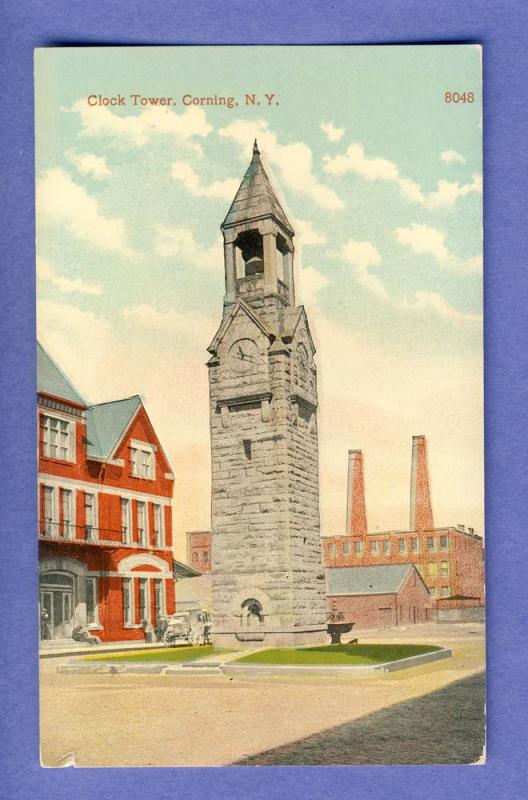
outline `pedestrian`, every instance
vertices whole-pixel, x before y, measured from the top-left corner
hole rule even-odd
[[[49,615],[46,609],[43,608],[40,613],[40,636],[41,640],[49,640],[52,638],[50,625],[49,624]]]

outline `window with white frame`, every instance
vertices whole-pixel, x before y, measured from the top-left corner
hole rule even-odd
[[[420,548],[419,547],[419,542],[418,538],[414,538],[412,539],[411,540],[411,548],[413,553],[418,553]]]
[[[440,549],[443,550],[448,550],[449,548],[449,538],[447,535],[444,535],[440,536]]]
[[[443,577],[448,577],[449,575],[449,562],[447,561],[441,561],[440,564],[440,576]]]
[[[402,554],[406,552],[406,542],[404,539],[400,539],[398,545],[398,549],[400,554]]]
[[[428,551],[432,552],[436,550],[436,538],[434,537],[427,537],[427,547]]]
[[[66,489],[62,489],[62,528],[63,536],[69,539],[74,538],[73,502],[73,491]]]
[[[98,620],[97,605],[98,601],[97,596],[97,577],[88,577],[86,580],[86,620],[88,625],[98,624]]]
[[[331,558],[335,557],[336,550],[335,548],[335,544],[330,542],[327,546],[327,556]]]
[[[356,556],[358,557],[362,556],[363,552],[363,543],[360,541],[355,541],[354,544],[354,551]]]
[[[86,537],[88,541],[94,541],[97,537],[97,499],[95,494],[85,492],[84,499],[85,497],[85,527]]]
[[[147,508],[146,503],[142,501],[137,501],[137,521],[138,539],[138,543],[143,546],[148,546],[148,531]]]
[[[121,498],[121,522],[123,543],[128,544],[132,543],[132,529],[131,506],[131,501],[127,498]]]
[[[351,552],[351,542],[347,541],[343,543],[343,555],[345,556],[349,556]]]
[[[154,535],[154,547],[164,547],[164,520],[163,507],[158,504],[153,504],[153,513]]]
[[[390,540],[386,539],[387,540],[383,540],[383,553],[386,555],[390,554]]]
[[[55,487],[49,486],[43,486],[43,511],[44,515],[43,524],[43,531],[46,536],[52,536],[58,534],[58,518],[56,498],[56,491]]]
[[[436,587],[429,587],[429,590],[431,597],[436,597],[437,592],[436,591]]]
[[[155,614],[156,622],[160,619],[159,618],[165,614],[165,584],[163,579],[154,579],[155,610]]]
[[[443,586],[442,588],[441,586],[441,596],[444,598],[446,598],[450,596],[450,587]]]
[[[130,449],[131,467],[131,472],[133,477],[142,478],[151,480],[155,480],[155,446],[145,443],[133,442]]]
[[[429,562],[428,567],[428,572],[431,577],[436,577],[437,573],[437,566],[435,562]]]
[[[42,440],[42,452],[45,457],[68,461],[75,461],[75,426],[74,422],[64,419],[47,415],[43,415],[41,420]]]
[[[370,545],[370,551],[372,555],[378,555],[379,553],[379,545],[378,541],[372,541]]]
[[[134,605],[133,582],[133,578],[123,578],[122,584],[123,588],[123,605],[124,625],[129,627],[134,625]]]
[[[142,624],[144,620],[150,621],[149,604],[149,587],[148,578],[139,578],[139,604],[140,620]]]

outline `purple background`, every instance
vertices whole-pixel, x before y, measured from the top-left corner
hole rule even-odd
[[[481,798],[513,800],[527,795],[526,641],[521,632],[526,630],[526,535],[521,516],[526,507],[528,381],[527,376],[527,148],[527,3],[520,0],[420,0],[339,0],[315,3],[310,0],[205,2],[182,0],[46,0],[5,0],[0,13],[1,63],[2,213],[0,217],[2,276],[0,297],[1,397],[1,479],[0,682],[0,759],[3,771],[0,794],[7,798],[159,798],[178,797],[323,799],[357,796],[363,798]],[[488,663],[488,764],[484,767],[379,767],[43,770],[38,761],[37,603],[35,469],[34,290],[33,47],[46,45],[313,43],[407,43],[476,42],[484,45],[485,170],[486,454],[487,479]]]

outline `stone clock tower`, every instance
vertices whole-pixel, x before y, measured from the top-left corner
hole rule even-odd
[[[221,646],[241,643],[296,644],[325,641],[327,615],[320,542],[317,413],[317,380],[313,344],[304,307],[295,305],[293,231],[262,164],[256,141],[252,159],[223,224],[226,293],[222,323],[209,348],[210,421],[212,454],[212,514],[213,548],[212,590],[214,643]]]

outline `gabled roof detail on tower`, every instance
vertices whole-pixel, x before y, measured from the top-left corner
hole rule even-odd
[[[250,319],[261,331],[268,339],[272,340],[274,336],[263,324],[259,318],[248,305],[239,299],[224,319],[207,350],[214,354],[220,344],[236,315],[241,312],[247,315]]]
[[[270,180],[263,167],[256,139],[255,140],[252,159],[233,201],[226,217],[221,227],[223,229],[235,226],[241,223],[272,217],[293,236],[294,231],[280,203]]]
[[[294,338],[300,323],[303,321],[312,350],[315,355],[316,349],[310,329],[306,313],[304,306],[298,306],[289,309],[284,313],[282,338],[286,343],[290,343]]]
[[[50,395],[56,398],[62,399],[77,406],[86,407],[87,403],[55,362],[44,349],[38,341],[37,343],[37,389],[38,393]]]

